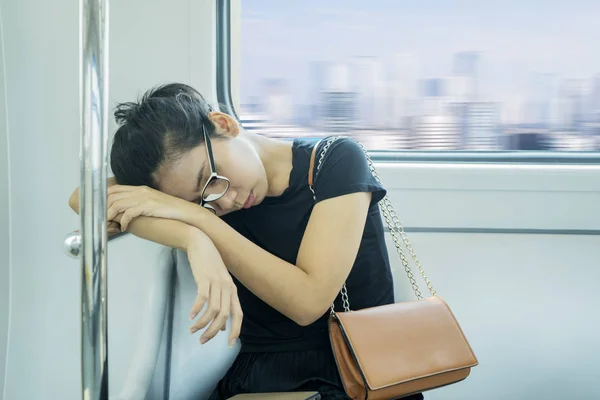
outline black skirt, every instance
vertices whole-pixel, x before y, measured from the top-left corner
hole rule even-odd
[[[211,395],[210,400],[225,400],[235,395],[244,393],[288,392],[299,391],[316,391],[320,393],[322,400],[348,400],[339,375],[331,349],[314,350],[287,352],[241,352]],[[423,395],[419,394],[404,399],[411,400],[423,399]]]

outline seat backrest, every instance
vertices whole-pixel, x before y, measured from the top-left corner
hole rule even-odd
[[[171,291],[171,277],[174,270],[173,253],[171,249],[127,234],[110,239],[108,246],[108,333],[109,387],[111,400],[145,400],[151,393],[164,391],[166,372],[164,368],[166,361],[165,352],[161,350],[168,335],[165,323]]]
[[[215,338],[202,346],[199,341],[202,331],[192,335],[189,331],[191,324],[188,315],[196,296],[197,290],[186,254],[131,235],[123,235],[109,240],[108,255],[108,319],[110,400],[161,400],[168,396],[172,400],[206,399],[233,361],[239,350],[239,344],[231,350],[227,343],[229,327],[226,332],[219,332]]]
[[[239,351],[239,340],[233,348],[229,348],[227,341],[230,326],[229,321],[225,332],[220,332],[208,343],[201,345],[199,340],[203,330],[191,335],[189,329],[192,323],[189,319],[189,312],[196,298],[197,288],[189,264],[186,253],[182,251],[176,251],[176,272],[173,301],[173,311],[170,368],[169,400],[206,399],[232,363]]]

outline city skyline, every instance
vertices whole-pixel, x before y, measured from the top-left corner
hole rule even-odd
[[[318,118],[313,108],[335,110],[340,114],[334,118],[353,128],[397,128],[419,129],[402,125],[405,119],[434,113],[462,118],[466,115],[485,115],[497,125],[528,125],[589,135],[598,126],[581,127],[583,122],[600,122],[600,53],[595,50],[593,38],[600,37],[600,5],[590,1],[576,0],[567,4],[549,1],[523,3],[512,0],[500,4],[483,4],[473,1],[425,1],[418,4],[378,0],[366,4],[355,0],[319,2],[308,0],[301,4],[257,0],[243,3],[242,16],[241,105],[270,110],[272,121],[315,127],[320,125],[305,120]],[[329,92],[350,93],[341,97]],[[325,78],[325,68],[330,70]]]
[[[289,78],[264,78],[259,83],[259,90],[241,103],[244,107],[260,105],[269,108],[267,102],[272,103],[276,100],[282,107],[294,107],[295,112],[304,108],[317,105],[320,101],[319,97],[325,92],[342,92],[367,93],[379,107],[373,108],[364,107],[364,101],[357,103],[357,114],[365,111],[380,119],[385,117],[376,113],[383,111],[391,119],[390,106],[396,108],[404,106],[392,105],[394,97],[403,96],[414,103],[411,110],[405,110],[404,116],[416,116],[427,112],[424,102],[429,98],[444,98],[448,103],[473,102],[496,103],[500,114],[499,123],[504,125],[535,124],[552,125],[556,128],[570,128],[556,119],[565,118],[558,114],[575,113],[580,120],[590,120],[594,113],[600,113],[600,73],[589,79],[562,79],[554,74],[534,74],[521,91],[523,95],[518,101],[507,105],[481,93],[480,65],[484,55],[483,51],[453,53],[452,73],[439,77],[423,78],[419,76],[417,60],[409,54],[397,54],[391,65],[383,65],[377,57],[364,56],[352,57],[345,63],[335,62],[313,61],[310,66],[310,78],[302,90],[306,93],[304,104],[299,104],[293,95]],[[566,100],[576,100],[579,110],[557,109]],[[298,119],[298,115],[288,114],[288,123]],[[391,126],[395,124],[384,123],[378,125]]]

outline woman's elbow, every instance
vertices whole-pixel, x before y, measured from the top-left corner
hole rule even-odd
[[[70,197],[68,202],[69,206],[74,212],[79,213],[79,192],[77,188]]]
[[[301,310],[292,318],[298,325],[303,326],[308,326],[312,324],[322,317],[324,314],[329,313],[330,305],[315,305],[306,307]]]
[[[318,320],[318,317],[316,317],[307,315],[305,316],[301,316],[294,318],[294,322],[300,326],[304,326],[302,327],[308,326],[312,324]]]

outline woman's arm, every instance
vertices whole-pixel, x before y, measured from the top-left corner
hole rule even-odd
[[[239,337],[243,316],[237,293],[237,289],[222,260],[221,256],[208,236],[198,229],[183,222],[143,216],[132,220],[128,231],[139,237],[165,246],[179,249],[186,252],[197,287],[197,296],[190,312],[190,320],[196,318],[206,304],[208,309],[190,326],[190,332],[194,333],[208,326],[200,339],[202,345],[213,338],[219,331],[224,329],[230,314],[232,318],[228,342],[232,347],[234,341]],[[119,223],[121,215],[114,220]]]
[[[186,251],[192,272],[197,285],[197,296],[190,313],[190,320],[194,320],[207,303],[207,310],[191,325],[190,332],[194,333],[208,326],[200,339],[202,344],[213,338],[219,331],[224,329],[230,314],[232,319],[228,343],[233,347],[233,342],[239,337],[243,316],[237,293],[237,289],[223,262],[219,253],[208,236],[196,228],[179,221],[149,217],[140,217],[133,220],[130,225],[129,232],[139,237],[170,247]],[[117,216],[116,220],[118,223],[121,216]]]
[[[80,202],[79,195],[80,190],[78,186],[74,191],[70,197],[68,202],[69,206],[75,213],[79,214],[79,200]],[[120,226],[118,222],[109,220],[107,223],[107,232],[109,237],[110,237],[121,232]],[[107,186],[109,187],[117,184],[115,177],[107,178]]]
[[[363,233],[372,193],[362,192],[338,197],[322,201],[314,207],[302,241],[295,266],[267,252],[241,235],[219,218],[211,213],[196,206],[195,211],[188,215],[187,221],[208,235],[219,251],[227,267],[247,288],[264,301],[300,325],[309,325],[324,314],[337,296],[354,263]]]
[[[109,191],[109,216],[124,213],[123,228],[128,229],[128,220],[142,215],[176,219],[196,227],[207,235],[217,248],[230,272],[235,276],[251,291],[268,304],[300,325],[309,325],[323,315],[336,297],[347,277],[354,263],[363,233],[372,194],[368,192],[359,192],[330,198],[317,203],[313,209],[299,250],[296,265],[291,264],[262,249],[240,234],[211,212],[196,204],[179,199],[146,187],[116,186]]]
[[[362,237],[369,208],[384,196],[385,190],[374,178],[362,148],[351,140],[338,140],[330,148],[315,184],[316,202],[303,237],[295,266],[267,252],[244,237],[215,215],[200,206],[146,187],[115,186],[109,189],[108,216],[125,213],[121,225],[127,230],[128,221],[141,215],[180,220],[198,228],[210,238],[222,256],[229,271],[257,296],[268,304],[300,325],[311,324],[325,313],[338,294],[355,261]]]
[[[141,216],[131,221],[128,231],[141,238],[166,246],[186,251],[198,290],[197,297],[190,313],[190,320],[194,319],[208,301],[208,306],[205,312],[193,324],[189,330],[193,333],[211,324],[201,337],[201,343],[205,343],[216,335],[220,329],[224,329],[228,318],[231,313],[232,321],[229,338],[230,346],[239,337],[243,315],[237,294],[237,290],[218,252],[209,237],[198,229],[183,222],[167,219]],[[79,211],[78,188],[70,198],[69,204],[75,212]],[[119,223],[122,217],[122,213],[114,218],[114,222]]]
[[[151,217],[140,216],[131,222],[130,229],[127,230],[136,236],[167,246],[186,251],[191,239],[195,239],[201,233],[195,228],[183,222]],[[74,190],[69,199],[69,206],[75,213],[79,214],[79,187]],[[112,177],[107,180],[107,186],[110,187],[117,184],[115,178]],[[112,222],[119,223],[122,217],[122,213],[114,218]]]
[[[79,194],[80,190],[78,186],[72,194],[69,199],[69,205],[71,209],[75,212],[79,214]],[[113,177],[107,179],[107,186],[109,187],[113,186],[117,184],[116,179]]]

